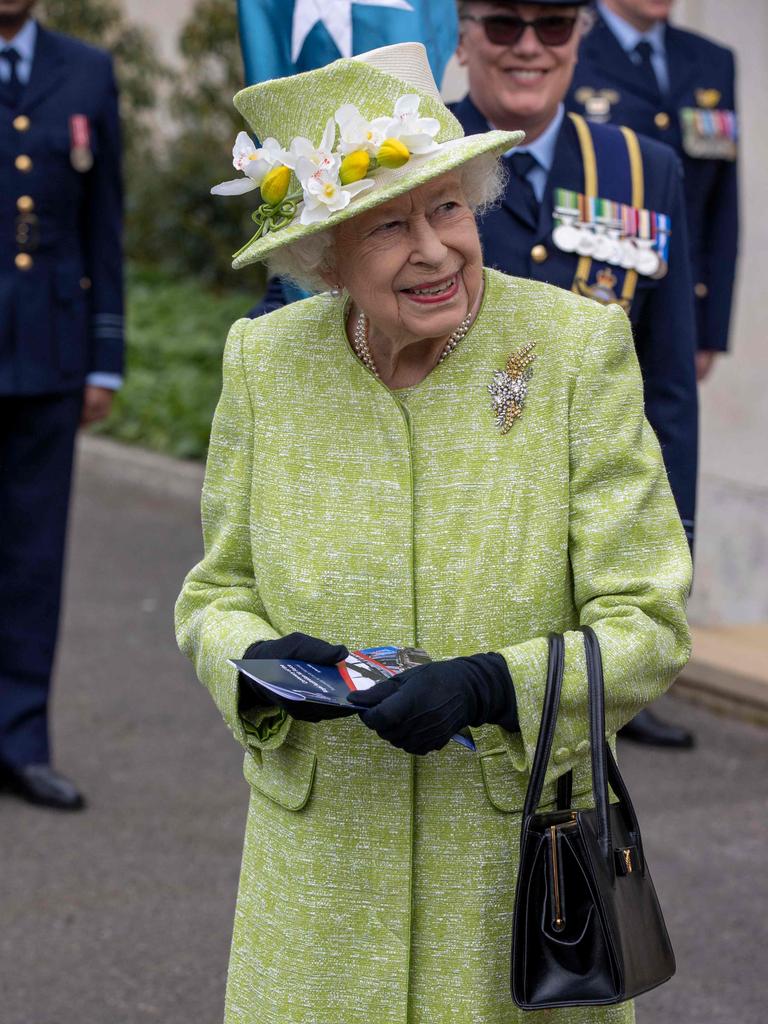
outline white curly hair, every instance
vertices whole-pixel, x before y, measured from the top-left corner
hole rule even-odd
[[[334,231],[330,228],[279,249],[269,261],[269,275],[289,279],[301,288],[311,292],[327,291],[328,285],[322,273],[332,271],[333,263]],[[503,193],[507,178],[507,172],[497,155],[486,153],[472,159],[460,168],[462,189],[465,198],[474,213],[481,214],[494,205]]]

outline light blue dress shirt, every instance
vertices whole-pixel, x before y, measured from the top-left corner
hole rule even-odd
[[[639,42],[646,41],[650,44],[652,50],[651,61],[662,94],[668,94],[670,85],[668,64],[665,41],[666,23],[661,20],[655,22],[651,29],[644,33],[641,32],[613,11],[607,8],[604,3],[598,1],[597,6],[599,13],[623,49],[634,63],[639,64],[641,59],[634,51]]]
[[[14,48],[21,58],[17,63],[16,70],[17,77],[21,84],[26,84],[30,78],[37,37],[37,23],[32,19],[28,19],[15,37],[8,41],[0,40],[0,51],[10,47]],[[10,66],[7,60],[0,58],[0,80],[7,82],[10,78]]]
[[[0,45],[0,51],[8,47],[13,47],[21,58],[16,65],[17,78],[24,85],[28,83],[31,73],[37,38],[37,22],[33,19],[28,19],[19,31],[16,36]],[[119,374],[96,372],[88,375],[85,382],[91,386],[116,390],[121,387],[123,378]],[[7,60],[0,58],[0,80],[8,81],[10,77],[10,66]]]
[[[508,151],[504,156],[510,156],[514,153],[528,153],[536,159],[537,163],[526,175],[538,202],[542,202],[548,177],[552,166],[558,137],[565,114],[564,105],[560,104],[553,119],[542,134],[531,143],[518,146]]]

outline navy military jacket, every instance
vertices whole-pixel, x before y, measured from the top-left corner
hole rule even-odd
[[[88,372],[121,373],[123,355],[120,142],[116,87],[110,55],[81,42],[39,27],[31,76],[16,107],[0,89],[0,395],[58,393],[82,387]],[[83,128],[85,117],[92,167],[72,166],[73,127]]]
[[[708,108],[735,112],[735,73],[733,52],[692,32],[667,25],[665,40],[671,89],[661,102],[648,88],[640,70],[629,57],[601,17],[583,39],[566,107],[588,117],[625,125],[640,133],[670,144],[682,158],[699,348],[711,350],[727,349],[737,251],[738,218],[737,165],[733,160],[692,157],[685,149],[680,112],[685,108]]]
[[[641,138],[646,208],[670,215],[672,226],[668,273],[660,281],[640,276],[630,315],[644,384],[646,416],[660,441],[671,485],[687,535],[692,538],[696,491],[698,416],[694,358],[695,339],[681,174],[678,159],[668,147]],[[584,192],[584,175],[577,133],[569,117],[565,117],[557,140],[554,159],[536,222],[532,216],[519,187],[511,175],[501,202],[478,220],[486,265],[516,276],[540,280],[571,290],[579,257],[559,250],[552,244],[554,188]],[[489,131],[487,122],[468,97],[451,108],[468,135]],[[590,125],[596,150],[616,140],[617,127]],[[625,195],[604,195],[600,189],[601,197],[629,203],[629,182]]]

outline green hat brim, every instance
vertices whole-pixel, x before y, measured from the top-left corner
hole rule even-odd
[[[413,155],[406,165],[396,170],[378,170],[373,174],[374,186],[351,200],[347,207],[333,214],[326,220],[306,225],[301,224],[298,216],[287,226],[247,243],[233,257],[232,268],[239,269],[253,263],[264,261],[277,250],[299,240],[333,227],[351,218],[374,208],[458,167],[479,156],[490,153],[499,156],[520,143],[526,134],[522,131],[508,132],[495,130],[468,136],[441,143],[439,151],[421,156]]]

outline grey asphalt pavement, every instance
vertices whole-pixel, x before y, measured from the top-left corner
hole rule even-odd
[[[198,468],[130,451],[121,457],[109,442],[90,441],[81,453],[72,522],[68,582],[54,708],[56,764],[80,783],[90,799],[86,814],[65,816],[0,796],[0,1024],[217,1024],[221,1021],[226,967],[247,798],[238,749],[173,641],[172,608],[184,572],[199,557]],[[747,1024],[764,1020],[766,925],[766,730],[714,715],[670,695],[660,702],[659,712],[696,730],[700,742],[695,752],[662,752],[621,745],[622,765],[639,814],[649,860],[678,958],[678,973],[671,983],[637,1000],[639,1024]]]

